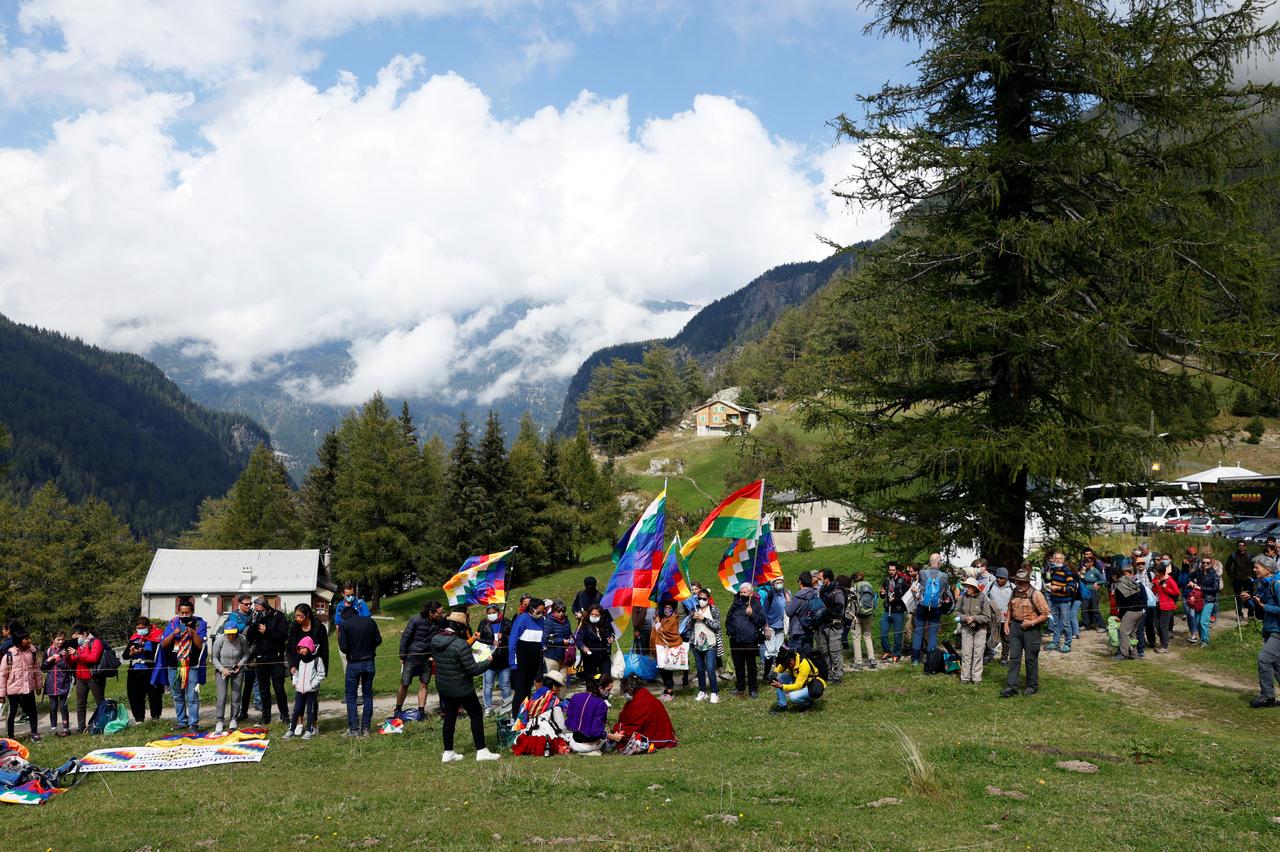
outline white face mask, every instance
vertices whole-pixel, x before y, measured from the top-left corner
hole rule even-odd
[[[498,613],[490,613],[486,615],[488,622],[497,622],[501,616]]]
[[[590,622],[594,624],[595,623],[599,623],[601,619],[599,615],[590,615]]]
[[[701,607],[705,607],[709,606],[709,599],[700,599],[699,604]]]

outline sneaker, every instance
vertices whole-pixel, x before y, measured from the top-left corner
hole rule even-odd
[[[296,736],[301,736],[304,732],[304,726],[301,722],[295,727],[294,732]]]
[[[1122,661],[1128,658],[1118,653],[1112,655],[1110,659],[1114,661]]]
[[[30,736],[30,741],[33,743],[40,743],[42,740],[41,736],[37,733],[33,732]]]
[[[1060,649],[1060,653],[1065,654],[1070,652],[1071,648],[1070,644],[1065,644]]]
[[[237,729],[238,722],[233,720],[230,724],[228,730],[230,732],[235,732]]]
[[[709,697],[709,703],[714,704],[718,704],[719,700],[718,693],[712,692]]]
[[[464,759],[463,755],[454,751],[443,751],[441,762],[443,763],[456,762]]]
[[[1140,651],[1138,652],[1137,653],[1137,657],[1141,659],[1145,659],[1145,653],[1144,651]]]
[[[753,690],[749,693],[750,699],[754,699],[758,698],[758,692],[757,692]]]
[[[1035,695],[1038,691],[1038,687],[1027,687],[1023,692],[1023,696],[1030,696]]]
[[[286,740],[296,737],[294,729],[290,728],[291,729],[287,729],[282,738]]]
[[[486,748],[484,748],[477,751],[475,755],[475,759],[477,762],[484,761],[492,761],[501,759],[501,754],[493,752]]]
[[[877,663],[874,659],[868,661],[867,666],[869,669],[874,670],[878,668]]]
[[[703,701],[707,699],[707,693],[704,691],[699,691],[695,697],[695,701],[699,702]]]
[[[1277,701],[1274,697],[1266,698],[1260,696],[1249,702],[1249,708],[1258,709],[1278,706],[1277,705]]]
[[[315,734],[314,730],[307,729],[302,735],[302,739],[309,740],[313,738]]]
[[[224,735],[224,726],[222,722],[219,722],[215,727],[214,732],[213,732],[215,736],[220,736]]]
[[[361,728],[358,735],[360,737],[367,737],[371,734],[368,728]]]
[[[1018,690],[1014,687],[1007,687],[999,693],[1000,697],[1012,697],[1018,694]]]
[[[360,736],[358,730],[354,729],[348,729],[341,734],[342,737],[352,738]]]
[[[771,714],[775,714],[785,712],[786,708],[775,704],[771,706],[767,712]]]
[[[68,728],[62,727],[57,729],[56,734],[57,737],[65,737],[70,736],[70,732]]]

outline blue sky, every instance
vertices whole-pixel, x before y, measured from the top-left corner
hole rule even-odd
[[[854,146],[833,147],[832,116],[857,109],[856,95],[904,74],[911,46],[862,34],[867,14],[848,0],[667,2],[496,0],[24,0],[0,0],[0,225],[0,313],[143,354],[157,344],[191,340],[229,381],[260,374],[277,357],[328,341],[346,345],[357,366],[344,387],[298,386],[290,392],[330,401],[358,402],[374,389],[405,395],[445,392],[465,353],[510,347],[521,363],[484,392],[490,400],[526,382],[570,374],[595,347],[675,333],[688,315],[651,311],[654,299],[703,304],[737,289],[773,265],[827,255],[819,235],[847,243],[880,235],[890,223],[880,210],[851,210],[830,191],[859,161]],[[479,340],[480,316],[517,302],[541,307],[499,340]]]

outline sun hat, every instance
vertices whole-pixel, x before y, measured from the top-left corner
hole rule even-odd
[[[450,622],[466,625],[467,623],[467,616],[465,612],[459,611],[454,611],[448,615],[447,620]]]
[[[962,583],[962,585],[970,587],[981,590],[981,584],[974,578],[970,577],[965,579]]]
[[[559,672],[553,671],[548,671],[543,676],[543,681],[550,681],[562,687],[565,686],[565,680],[564,675]]]
[[[1021,569],[1015,574],[1013,579],[1017,582],[1030,582],[1031,578],[1031,575],[1029,571],[1025,569]]]

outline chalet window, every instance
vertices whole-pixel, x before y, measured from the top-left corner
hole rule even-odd
[[[713,410],[718,413],[722,413],[725,411],[725,407],[722,405],[716,405]]]
[[[703,424],[707,424],[707,414],[698,414],[698,422]]]
[[[717,414],[713,416],[713,422],[718,424],[722,422],[722,415]]]
[[[217,613],[220,615],[230,612],[234,609],[236,595],[232,594],[225,594],[218,597]]]
[[[828,517],[826,520],[826,532],[831,533],[841,533],[841,519],[837,517]]]
[[[780,516],[774,517],[773,529],[778,532],[790,533],[794,531],[794,519],[790,516]]]

